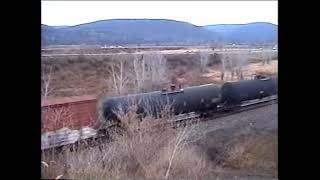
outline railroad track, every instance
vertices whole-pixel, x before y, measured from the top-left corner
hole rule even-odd
[[[199,115],[191,114],[192,115],[191,118],[185,119],[180,119],[173,121],[176,122],[184,122],[189,120],[193,121],[192,120],[198,121],[196,120],[205,121],[213,120],[215,119],[228,116],[246,111],[255,109],[266,106],[271,105],[277,103],[277,96],[272,96],[270,97],[264,98],[251,101],[247,102],[245,102],[239,107],[235,109],[228,111],[215,112],[214,114],[207,116],[209,117],[200,118]]]
[[[108,132],[107,134],[108,129],[103,129],[99,131],[89,127],[86,127],[79,130],[71,130],[67,128],[63,128],[55,132],[49,132],[42,135],[42,142],[41,149],[46,150],[56,148],[60,148],[64,146],[69,146],[78,143],[86,144],[88,145],[92,142],[99,142],[100,140],[104,140],[108,139]],[[258,99],[246,102],[244,102],[238,107],[234,109],[216,112],[205,117],[202,117],[194,112],[186,114],[176,116],[173,121],[170,121],[167,125],[172,127],[173,126],[185,123],[192,123],[212,120],[223,117],[258,108],[276,103],[277,103],[277,96],[272,96],[266,98]],[[111,126],[110,129],[116,126]]]

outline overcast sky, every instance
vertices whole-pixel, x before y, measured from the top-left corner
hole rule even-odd
[[[212,24],[240,24],[254,22],[269,22],[274,24],[278,24],[278,8],[277,1],[42,1],[42,24],[54,26],[67,25],[74,25],[107,19],[123,19],[140,18],[163,19],[170,19],[188,22],[200,26]]]

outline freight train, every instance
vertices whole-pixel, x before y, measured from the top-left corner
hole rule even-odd
[[[171,112],[176,115],[191,113],[191,112],[199,115],[204,116],[220,111],[229,111],[240,107],[244,103],[253,100],[257,100],[273,96],[277,96],[278,91],[277,78],[275,77],[256,76],[253,80],[244,80],[233,82],[227,82],[222,85],[209,84],[191,87],[176,90],[174,85],[172,85],[170,90],[163,89],[162,91],[158,91],[124,96],[114,97],[107,99],[103,102],[103,115],[106,120],[117,120],[117,115],[119,111],[126,113],[132,105],[137,105],[137,114],[142,115],[150,114],[158,118],[165,107],[170,107],[172,111]]]
[[[261,76],[251,80],[245,80],[234,82],[227,82],[221,85],[209,84],[198,86],[190,87],[183,89],[172,86],[170,90],[163,89],[162,91],[158,91],[124,96],[112,97],[105,100],[103,102],[102,110],[105,120],[113,122],[119,122],[118,116],[119,112],[126,113],[130,111],[131,105],[136,105],[137,109],[135,109],[139,118],[149,114],[157,118],[163,114],[162,111],[166,108],[172,108],[170,113],[177,115],[174,121],[182,121],[196,117],[218,117],[221,115],[226,115],[238,112],[244,110],[257,107],[252,105],[267,102],[277,98],[278,90],[277,81],[277,77],[265,77]],[[56,147],[61,147],[65,145],[72,144],[77,141],[86,139],[86,143],[95,142],[97,138],[108,138],[108,129],[104,128],[99,129],[85,128],[80,131],[76,130],[57,131],[57,133],[48,133],[42,136],[42,149],[48,149]],[[166,109],[165,113],[169,111]]]

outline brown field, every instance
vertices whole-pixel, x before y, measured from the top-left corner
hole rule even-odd
[[[113,88],[110,84],[110,65],[113,56],[129,56],[128,63],[132,63],[132,59],[136,51],[134,48],[122,55],[116,55],[119,53],[99,54],[104,50],[86,48],[88,49],[71,49],[72,53],[82,52],[91,53],[99,53],[93,56],[87,55],[69,55],[57,56],[66,50],[55,49],[51,50],[58,55],[42,57],[43,85],[46,80],[45,78],[50,74],[50,92],[48,97],[60,97],[92,94],[96,95],[103,94],[113,95]],[[182,86],[189,86],[210,83],[221,83],[219,76],[221,76],[221,55],[226,51],[218,50],[193,48],[188,47],[184,49],[180,48],[173,48],[159,50],[149,49],[147,53],[140,50],[139,54],[146,54],[151,53],[158,54],[162,54],[166,60],[166,70],[167,80],[155,86],[147,88],[146,91],[159,90],[163,87],[168,87],[170,83],[182,84]],[[243,67],[244,78],[246,79],[255,74],[276,74],[277,70],[277,54],[270,57],[274,60],[269,64],[262,65],[262,58],[259,53],[252,50]],[[206,54],[209,58],[205,72],[200,70],[200,53]],[[230,75],[227,70],[224,81],[231,80]],[[128,85],[128,93],[134,93],[132,89],[134,84]],[[128,65],[126,71],[132,71],[132,65]],[[43,51],[43,55],[50,54]],[[231,53],[235,51],[228,49]],[[115,48],[116,52],[120,50]]]

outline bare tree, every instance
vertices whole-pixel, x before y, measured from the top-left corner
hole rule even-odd
[[[225,76],[226,69],[226,65],[228,58],[229,57],[225,54],[221,54],[221,81],[223,81]]]
[[[231,59],[233,58],[229,58],[228,62],[229,64],[229,68],[231,75],[231,80],[233,80],[235,72],[235,65],[233,64],[235,64],[233,60]]]
[[[133,58],[133,62],[134,72],[136,80],[136,92],[140,92],[143,89],[146,78],[146,68],[145,59],[143,55],[144,54],[135,54]]]
[[[50,87],[50,83],[52,79],[52,69],[51,66],[48,74],[44,74],[46,73],[42,72],[42,79],[41,94],[42,100],[48,99],[47,98],[50,94],[51,96],[51,94],[53,90],[51,86]]]
[[[228,54],[225,52],[222,56],[221,61],[222,65],[220,66],[222,66],[221,70],[222,68],[221,80],[223,80],[226,78],[224,77],[226,72],[229,71],[231,75],[231,80],[235,79],[234,78],[236,67],[236,56],[235,56],[232,54]]]
[[[134,57],[133,64],[134,68],[134,72],[137,84],[137,88],[135,88],[139,91],[143,90],[148,87],[150,88],[154,88],[154,86],[162,85],[164,83],[168,81],[167,70],[166,64],[167,64],[165,57],[161,54],[157,53],[149,53],[151,54],[135,55]]]
[[[110,68],[109,70],[111,74],[112,83],[113,87],[118,95],[120,95],[124,93],[127,88],[128,84],[130,80],[130,76],[127,70],[127,64],[128,64],[127,60],[127,56],[123,55],[114,55],[112,58],[112,63],[110,64]],[[105,81],[108,82],[108,80]]]
[[[162,54],[158,53],[147,54],[149,55],[145,56],[146,57],[146,61],[148,65],[149,71],[151,74],[151,80],[153,84],[156,83],[162,83],[166,81],[167,79],[166,70],[167,72],[166,63],[167,63],[165,58]]]
[[[271,53],[269,53],[265,50],[262,50],[261,54],[261,58],[263,63],[263,65],[268,64],[270,63],[271,57]]]
[[[152,89],[163,84],[167,82],[168,78],[166,64],[166,60],[162,54],[156,53],[151,53],[149,54],[144,54],[124,55],[116,55],[112,57],[112,61],[109,67],[110,79],[105,79],[106,84],[110,84],[111,83],[114,89],[118,95],[122,94],[129,90],[128,87],[129,84],[133,84],[135,92],[139,92]]]
[[[232,54],[231,58],[232,64],[232,68],[234,68],[236,75],[238,80],[240,80],[244,79],[243,72],[243,66],[247,64],[248,60],[248,52],[240,52]]]
[[[207,52],[201,51],[200,54],[200,66],[201,72],[205,72],[207,68],[209,60],[209,53]]]

